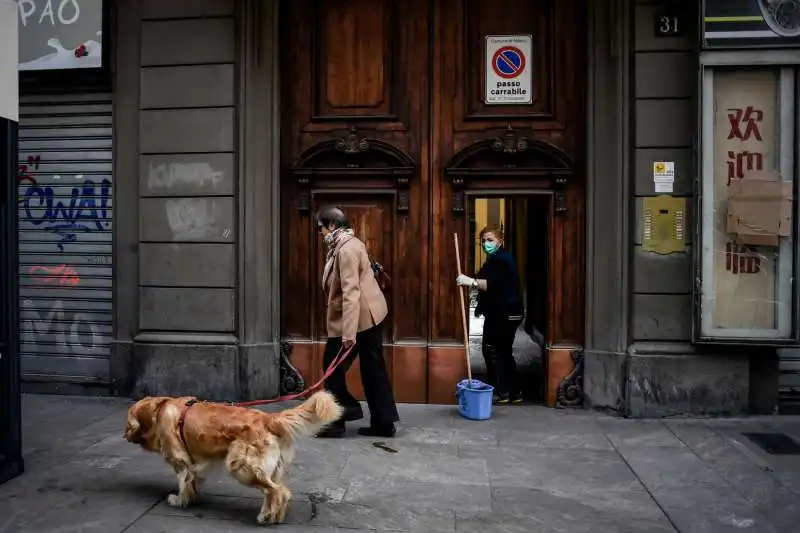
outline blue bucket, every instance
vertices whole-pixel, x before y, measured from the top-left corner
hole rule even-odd
[[[460,414],[467,419],[476,420],[485,420],[491,418],[492,408],[492,400],[494,389],[495,388],[474,378],[471,382],[466,379],[457,383],[456,395]]]

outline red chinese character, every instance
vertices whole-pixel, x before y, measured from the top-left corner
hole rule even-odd
[[[763,111],[754,109],[752,105],[742,109],[729,109],[730,112],[728,116],[731,127],[727,139],[737,138],[743,141],[748,140],[752,134],[757,140],[761,141],[762,139],[757,123],[760,123],[763,119]],[[746,126],[742,134],[742,126]]]
[[[726,245],[725,259],[726,257],[726,270],[736,275],[741,274],[756,274],[760,272],[760,258],[749,246],[739,246],[732,242],[728,242]]]
[[[755,152],[744,151],[740,152],[728,151],[728,159],[727,163],[728,171],[728,176],[727,185],[729,185],[733,179],[744,179],[744,170],[754,170],[759,171],[763,170],[764,161],[763,154]]]

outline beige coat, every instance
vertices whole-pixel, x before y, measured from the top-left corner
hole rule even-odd
[[[387,303],[374,275],[364,243],[356,238],[352,238],[342,245],[334,259],[334,263],[325,286],[327,311],[326,316],[328,338],[341,337],[345,340],[355,340],[356,333],[366,330],[379,324],[385,319],[388,313]]]

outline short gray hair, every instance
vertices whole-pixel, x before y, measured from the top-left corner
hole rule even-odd
[[[329,227],[333,224],[336,228],[349,227],[349,222],[344,212],[340,207],[334,206],[326,206],[319,210],[316,215],[316,219],[319,224],[325,227]]]

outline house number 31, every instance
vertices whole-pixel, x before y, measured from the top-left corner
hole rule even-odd
[[[670,37],[681,36],[683,33],[683,25],[681,19],[677,14],[671,13],[662,13],[656,16],[655,25],[655,35],[658,37]]]

